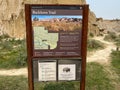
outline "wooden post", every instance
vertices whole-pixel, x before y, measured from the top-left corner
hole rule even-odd
[[[25,7],[25,11],[26,25],[26,31],[27,45],[27,57],[28,61],[27,59],[28,65],[28,80],[29,86],[29,90],[34,90],[33,85],[33,79],[32,78],[33,76],[32,71],[33,73],[32,66],[32,55],[33,55],[32,51],[33,53],[32,48],[33,48],[32,45],[32,31],[31,33],[32,29],[31,21],[30,12],[31,14],[30,6],[26,4]],[[28,24],[28,22],[29,22],[29,23]],[[29,30],[29,31],[28,32],[28,30]]]
[[[82,77],[80,85],[80,90],[85,90],[85,82],[86,78],[85,80],[86,76],[86,61],[87,47],[87,35],[88,27],[88,23],[84,23],[87,22],[88,22],[88,15],[89,11],[88,13],[89,9],[89,6],[88,5],[84,5],[86,6],[82,6],[84,7],[83,12],[83,24],[82,37],[82,48],[81,46],[82,52],[82,69],[81,73],[82,71],[81,75],[81,79]]]

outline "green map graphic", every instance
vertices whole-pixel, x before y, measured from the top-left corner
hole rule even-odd
[[[48,30],[44,30],[46,29],[43,27],[33,27],[34,35],[34,49],[55,49],[57,47],[58,37],[58,33],[48,33]]]

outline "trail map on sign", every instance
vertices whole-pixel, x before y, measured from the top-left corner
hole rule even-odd
[[[55,49],[57,47],[58,37],[58,33],[48,33],[48,30],[44,30],[46,29],[43,27],[34,27],[34,48],[37,49]]]

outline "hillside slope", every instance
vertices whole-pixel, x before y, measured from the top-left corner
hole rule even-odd
[[[25,4],[85,4],[86,2],[86,0],[18,0],[20,1],[16,0],[0,0],[0,35],[3,34],[7,34],[11,36],[11,37],[20,38],[25,38],[25,34],[26,30],[24,29],[26,29],[25,26],[25,15],[24,8]],[[98,28],[95,28],[97,27],[92,24],[96,23],[96,17],[94,13],[90,12],[89,17],[89,28],[90,32],[96,33],[96,30],[98,33]]]
[[[120,20],[119,19],[113,20],[109,20],[97,19],[97,23],[99,28],[104,32],[107,33],[107,32],[111,32],[120,33]]]

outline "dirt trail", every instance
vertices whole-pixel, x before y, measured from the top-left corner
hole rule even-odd
[[[98,40],[104,43],[105,45],[106,43],[106,48],[102,49],[103,50],[99,50],[95,52],[94,53],[94,54],[87,57],[87,62],[95,62],[104,63],[108,63],[110,59],[109,56],[111,52],[111,50],[115,50],[116,47],[115,46],[112,42],[108,42],[103,40],[104,37],[96,37],[93,39]],[[26,77],[27,77],[28,74],[27,69],[28,68],[20,68],[22,69],[18,69],[4,70],[0,70],[0,75],[9,76],[15,76],[22,75]]]
[[[27,68],[23,68],[19,69],[15,69],[7,70],[2,69],[2,71],[0,68],[0,75],[3,76],[17,76],[21,75],[27,77],[28,73],[27,75]]]
[[[87,57],[87,62],[93,62],[106,63],[106,64],[109,63],[110,57],[109,57],[111,52],[113,52],[111,51],[116,49],[116,46],[112,43],[114,42],[108,42],[103,39],[105,37],[96,37],[93,39],[98,40],[105,44],[105,48],[101,50],[96,51],[93,53],[94,54]]]
[[[100,50],[97,51],[93,53],[94,54],[87,57],[87,62],[100,62],[98,63],[103,64],[104,68],[104,69],[108,74],[108,75],[111,80],[112,85],[116,86],[115,87],[115,90],[119,90],[120,86],[119,79],[119,77],[114,70],[110,63],[110,59],[111,61],[110,56],[110,55],[113,49],[114,51],[116,48],[116,47],[113,42],[109,42],[105,41],[104,40],[103,38],[105,37],[96,37],[93,39],[98,40],[105,44],[106,47],[104,49]]]

